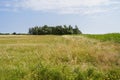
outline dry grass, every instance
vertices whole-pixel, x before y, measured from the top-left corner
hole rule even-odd
[[[60,78],[63,73],[66,78],[59,79],[62,80],[74,80],[76,76],[79,77],[78,74],[77,74],[73,72],[77,69],[83,72],[83,75],[85,70],[85,73],[88,69],[88,73],[90,68],[93,68],[98,74],[98,72],[105,75],[108,72],[113,69],[120,69],[120,44],[113,43],[109,42],[102,42],[92,39],[87,38],[82,36],[67,36],[69,35],[63,36],[51,36],[53,35],[45,36],[30,36],[32,35],[22,36],[19,35],[15,36],[7,36],[3,35],[5,36],[0,36],[0,80],[44,80],[42,79],[46,80],[44,77],[43,79],[38,77],[42,75],[43,74],[40,74],[42,70],[38,70],[41,65],[43,66],[42,69],[46,71],[45,75],[50,74],[53,76],[54,74],[55,73],[59,75],[58,78]],[[85,80],[89,80],[94,78],[87,77],[89,78],[87,79],[82,79]],[[58,79],[54,79],[50,77],[52,80],[56,80]],[[102,76],[101,80],[104,78]],[[53,71],[52,73],[50,72]],[[38,74],[39,71],[39,76]]]

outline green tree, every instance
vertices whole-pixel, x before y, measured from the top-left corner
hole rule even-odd
[[[74,33],[72,34],[82,34],[82,33],[79,29],[77,25],[75,25],[75,28],[73,30]]]
[[[47,35],[51,34],[58,35],[73,34],[82,34],[82,33],[78,28],[76,25],[74,29],[71,25],[67,26],[66,25],[62,26],[61,25],[57,26],[51,26],[53,27],[45,25],[43,26],[38,26],[40,27],[36,26],[31,28],[29,28],[29,34],[36,35]]]
[[[11,33],[14,35],[16,35],[16,32]]]

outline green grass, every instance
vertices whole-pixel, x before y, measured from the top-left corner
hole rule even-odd
[[[120,78],[120,44],[117,44],[110,41],[111,42],[102,42],[98,40],[91,39],[82,35],[72,36],[67,35],[63,36],[58,36],[48,35],[44,36],[20,35],[1,35],[0,38],[0,80],[119,80]]]
[[[120,33],[112,33],[108,34],[98,34],[100,35],[96,34],[97,35],[93,34],[94,35],[91,34],[89,34],[83,35],[87,37],[96,39],[102,41],[109,41],[117,43],[120,43]]]

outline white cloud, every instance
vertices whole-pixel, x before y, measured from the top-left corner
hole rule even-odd
[[[103,12],[106,12],[110,10],[110,7],[108,6],[115,5],[112,7],[116,6],[115,7],[119,5],[116,5],[120,3],[119,2],[114,0],[15,0],[12,2],[10,1],[5,4],[7,6],[5,7],[10,7],[12,4],[12,7],[16,7],[19,8],[32,10],[46,12],[51,12],[63,14],[91,14]]]

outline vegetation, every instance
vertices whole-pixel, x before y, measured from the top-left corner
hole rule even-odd
[[[97,35],[93,34],[94,35],[89,34],[83,35],[89,38],[93,38],[101,41],[109,41],[117,43],[120,43],[120,33],[111,33],[109,34],[98,34],[100,35],[96,34]]]
[[[14,32],[13,31],[12,35],[16,35],[18,33]]]
[[[0,33],[0,35],[10,35],[10,33]]]
[[[0,35],[29,35],[26,33],[18,33],[15,32],[11,33],[0,33]]]
[[[77,35],[69,36],[71,35],[57,36],[50,35],[42,36],[44,35],[39,36],[29,35],[1,35],[0,38],[0,80],[119,80],[120,78],[120,46],[119,42],[118,44],[111,42],[102,42],[98,40],[90,39],[84,36],[80,35],[75,36]]]
[[[67,26],[66,25],[62,26],[53,26],[53,27],[45,25],[41,27],[36,26],[31,28],[29,28],[29,34],[36,35],[49,35],[47,34],[59,35],[72,34],[81,34],[82,33],[78,28],[76,25],[74,29],[71,25]]]

